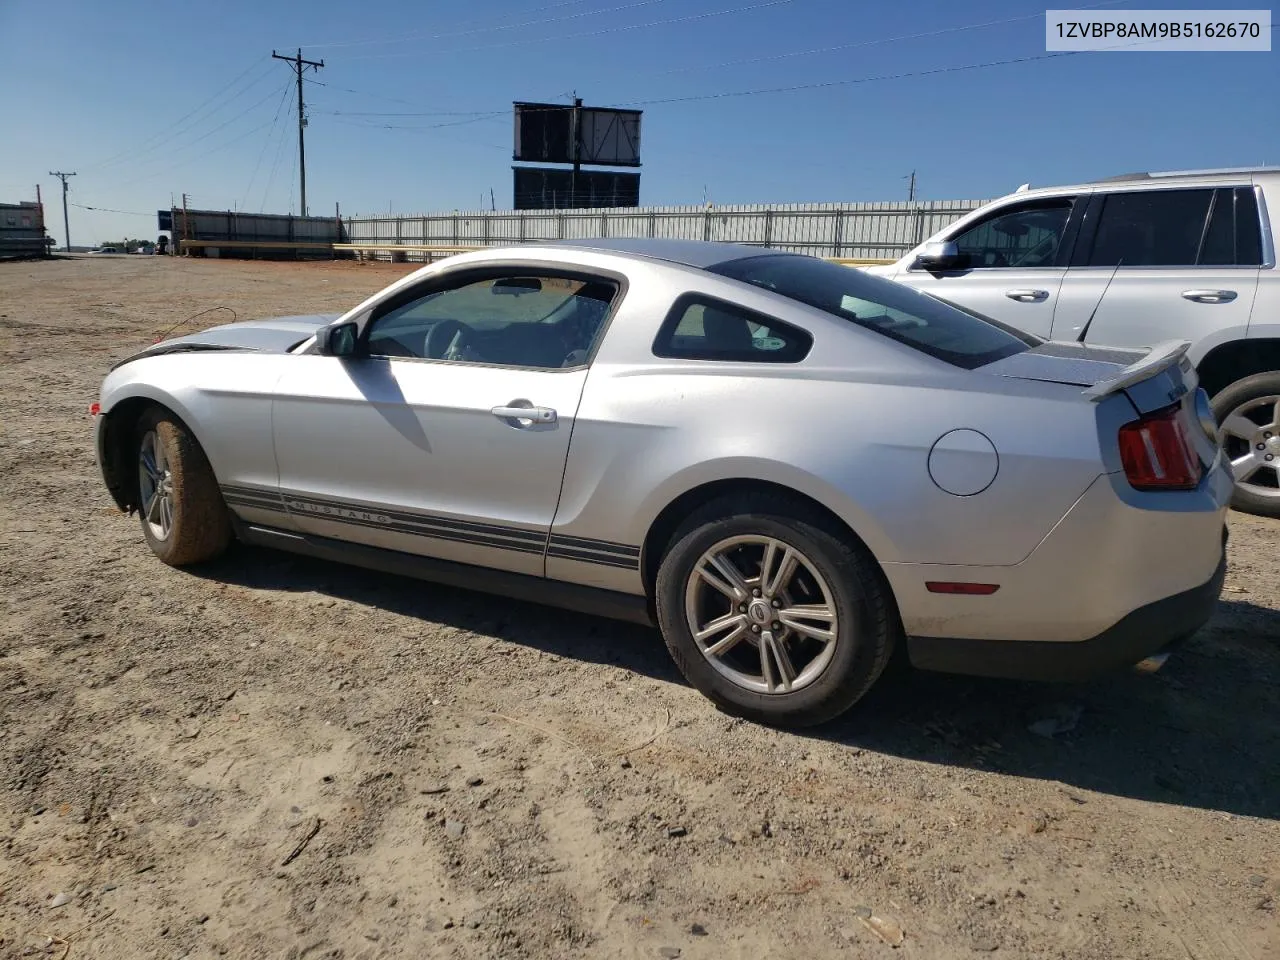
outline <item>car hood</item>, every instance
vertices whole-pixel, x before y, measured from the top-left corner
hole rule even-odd
[[[1035,347],[979,368],[983,372],[1007,377],[1088,387],[1113,378],[1148,355],[1150,351],[1143,349],[1133,350],[1092,346],[1075,342],[1046,341]]]
[[[283,353],[307,339],[319,329],[342,315],[330,314],[296,315],[237,322],[211,327],[200,332],[162,340],[120,362],[117,366],[145,357],[178,352],[190,352],[208,350],[226,350]]]

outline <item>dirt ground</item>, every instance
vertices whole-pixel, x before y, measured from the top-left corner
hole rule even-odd
[[[241,317],[344,309],[404,271],[405,267],[97,257],[0,267],[0,957],[167,958],[683,957],[687,958],[836,957],[1264,960],[1280,956],[1280,523],[1233,515],[1227,592],[1213,624],[1155,676],[1127,674],[1084,686],[1025,685],[925,675],[896,678],[836,725],[806,734],[776,732],[723,716],[678,677],[654,631],[273,553],[241,549],[211,569],[185,573],[160,565],[145,547],[137,521],[116,511],[96,474],[87,409],[108,366],[193,312],[226,305]]]

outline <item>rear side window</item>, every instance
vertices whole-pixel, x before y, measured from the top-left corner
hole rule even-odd
[[[1261,262],[1261,237],[1256,198],[1252,189],[1245,187],[1215,189],[1208,225],[1198,261],[1198,265],[1259,266]]]
[[[804,359],[812,345],[812,337],[805,331],[765,315],[717,299],[695,294],[687,294],[677,299],[660,330],[654,344],[654,355],[666,358],[738,362],[775,363],[793,363]]]
[[[1183,190],[1156,190],[1128,193],[1114,193],[1105,196],[1088,264],[1092,266],[1195,266],[1213,193],[1212,189],[1187,189]]]
[[[981,315],[961,310],[904,285],[869,275],[860,270],[806,256],[782,254],[753,257],[731,261],[711,268],[711,272],[760,287],[824,311],[951,364],[970,370],[1027,350],[1041,341]]]

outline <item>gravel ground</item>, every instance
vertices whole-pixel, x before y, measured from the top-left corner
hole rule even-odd
[[[1084,686],[1022,685],[918,674],[893,679],[837,724],[806,735],[773,731],[725,717],[679,679],[654,631],[247,548],[196,573],[164,568],[145,548],[137,520],[115,511],[96,474],[86,410],[108,365],[194,312],[223,304],[243,317],[343,309],[405,271],[402,265],[244,263],[101,257],[0,265],[0,893],[0,956],[327,958],[516,957],[847,957],[1264,960],[1280,956],[1280,694],[1280,524],[1233,514],[1227,593],[1213,624],[1154,677],[1127,674]]]

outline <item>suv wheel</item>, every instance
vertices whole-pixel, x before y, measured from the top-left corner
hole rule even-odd
[[[1235,484],[1232,506],[1238,510],[1280,519],[1280,372],[1266,372],[1247,377],[1230,385],[1215,396],[1212,405],[1219,424],[1224,449],[1231,463]]]
[[[655,588],[658,619],[672,657],[689,683],[726,711],[755,721],[782,726],[808,726],[831,719],[858,702],[882,673],[892,651],[895,632],[887,592],[872,557],[859,545],[850,544],[823,529],[823,519],[801,504],[779,496],[753,494],[718,500],[696,511],[675,535],[660,567]]]

